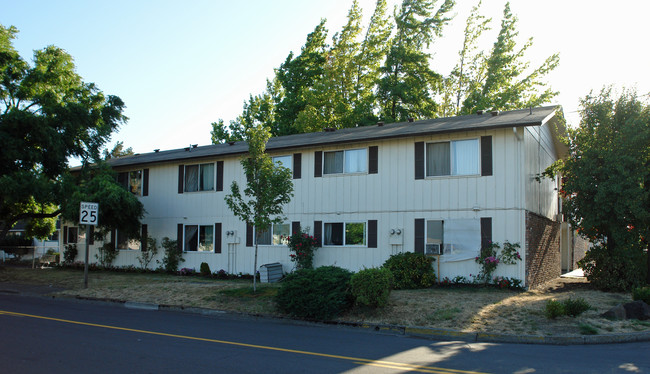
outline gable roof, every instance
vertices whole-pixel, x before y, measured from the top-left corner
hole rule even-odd
[[[328,131],[273,137],[267,143],[267,151],[303,148],[364,141],[368,141],[467,131],[526,126],[540,126],[552,119],[558,106],[547,106],[502,112],[477,114],[424,120],[412,122],[405,122],[340,129],[333,131]],[[198,146],[140,154],[107,160],[112,167],[116,167],[207,158],[216,156],[237,155],[248,153],[248,146],[246,142],[241,141],[235,143]]]

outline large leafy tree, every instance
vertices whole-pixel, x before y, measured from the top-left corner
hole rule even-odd
[[[442,97],[442,101],[439,110],[440,116],[453,116],[461,114],[461,105],[463,101],[469,93],[478,91],[481,83],[484,80],[486,67],[485,60],[485,52],[478,49],[480,38],[484,32],[490,29],[491,18],[487,18],[479,13],[483,1],[479,1],[477,5],[473,7],[471,12],[466,21],[462,48],[459,52],[459,61],[448,76],[444,80]]]
[[[326,40],[328,31],[325,27],[326,20],[322,20],[308,36],[300,54],[295,57],[292,51],[276,73],[276,77],[282,88],[282,95],[276,105],[276,120],[271,132],[273,136],[286,135],[303,132],[296,125],[296,121],[300,113],[305,110],[316,86],[323,77],[327,60],[327,47]]]
[[[253,276],[257,270],[258,245],[257,240],[261,233],[269,229],[273,223],[281,223],[283,219],[283,205],[288,203],[293,195],[293,184],[290,170],[281,166],[274,164],[272,160],[266,153],[266,144],[271,135],[268,129],[259,125],[247,130],[246,138],[249,148],[248,154],[243,157],[241,161],[247,180],[246,188],[243,189],[243,195],[237,182],[233,181],[231,185],[231,191],[225,198],[226,203],[233,213],[243,221],[254,226],[255,230],[255,250]],[[253,286],[256,291],[256,276],[254,276]]]
[[[0,142],[3,147],[0,158],[0,240],[4,237],[10,228],[19,220],[28,219],[39,237],[47,236],[53,229],[52,219],[60,213],[60,207],[66,200],[66,191],[69,191],[68,158],[75,157],[86,163],[100,158],[100,149],[109,140],[111,133],[127,120],[123,114],[124,104],[119,97],[105,95],[92,83],[87,83],[76,73],[72,57],[62,49],[52,46],[35,51],[33,66],[23,60],[13,46],[13,40],[18,31],[15,27],[0,26]]]
[[[475,74],[463,103],[462,113],[470,113],[480,109],[508,110],[531,106],[537,106],[547,102],[558,93],[547,87],[542,78],[558,66],[559,62],[559,54],[552,54],[538,67],[529,72],[529,62],[523,60],[526,51],[532,44],[532,37],[520,48],[518,48],[516,39],[518,35],[517,26],[517,17],[511,12],[509,3],[505,4],[500,31],[491,51],[483,62],[484,66],[480,66],[475,70]],[[478,22],[475,27],[474,34],[482,32],[482,21],[478,19],[471,19],[472,22]],[[469,42],[474,37],[470,35]]]
[[[603,288],[624,289],[639,284],[643,278],[643,247],[647,247],[650,236],[650,107],[641,101],[633,91],[625,91],[618,97],[614,97],[611,88],[605,88],[597,95],[589,95],[581,101],[581,122],[577,129],[569,130],[570,156],[560,164],[559,171],[563,178],[562,194],[564,199],[564,211],[569,220],[580,233],[596,244],[588,253],[584,261],[586,276]]]
[[[354,0],[348,14],[347,21],[340,33],[334,34],[332,47],[328,50],[326,62],[323,67],[323,74],[315,83],[313,89],[305,92],[305,107],[298,113],[294,126],[301,132],[310,132],[319,131],[325,128],[353,127],[351,123],[354,104],[353,100],[356,74],[360,44],[358,40],[362,30],[361,25],[361,11],[356,0]]]
[[[450,21],[448,14],[453,8],[455,1],[451,0],[445,0],[439,8],[434,11],[436,0],[403,0],[400,10],[395,16],[396,30],[382,72],[382,76],[379,83],[379,99],[381,103],[381,116],[388,121],[406,121],[409,117],[420,118],[430,118],[435,117],[437,109],[435,96],[439,92],[442,81],[441,75],[433,71],[430,66],[430,54],[426,52],[435,37],[440,37],[444,26]]]

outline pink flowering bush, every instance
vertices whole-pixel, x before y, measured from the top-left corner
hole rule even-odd
[[[287,239],[287,244],[291,252],[290,257],[291,261],[296,263],[296,270],[303,269],[313,269],[313,259],[315,250],[320,247],[318,241],[312,236],[304,232],[296,233],[287,238],[281,238],[283,239]]]
[[[510,243],[506,240],[503,250],[499,252],[501,246],[496,242],[491,242],[485,247],[481,249],[480,255],[475,258],[476,262],[481,265],[481,270],[477,276],[477,280],[487,283],[492,281],[492,275],[500,262],[509,265],[516,264],[516,262],[522,260],[518,250],[521,246],[517,243]]]

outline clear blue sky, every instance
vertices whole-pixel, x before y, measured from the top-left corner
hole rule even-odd
[[[212,0],[158,1],[114,0],[110,1],[80,0],[0,0],[0,23],[5,26],[14,25],[20,30],[15,44],[22,56],[31,62],[32,51],[52,44],[67,50],[74,57],[78,73],[88,82],[94,82],[103,92],[121,97],[127,105],[125,114],[131,119],[112,139],[122,141],[139,153],[149,152],[156,148],[165,149],[180,148],[192,144],[210,144],[210,123],[222,118],[227,122],[241,113],[242,105],[249,95],[262,93],[266,81],[291,51],[299,52],[307,35],[325,17],[330,37],[342,27],[352,0],[246,0],[234,1]],[[575,124],[580,98],[606,84],[634,87],[642,94],[650,93],[650,51],[646,45],[650,30],[650,1],[638,0],[605,1],[601,0],[550,0],[544,1],[512,0],[510,9],[519,17],[520,38],[534,37],[534,43],[526,56],[535,67],[553,53],[560,52],[560,66],[548,78],[550,85],[561,93],[553,102],[563,105],[569,121]],[[445,30],[443,38],[432,45],[433,69],[446,75],[456,63],[466,17],[476,1],[458,0],[455,19]],[[489,50],[499,29],[504,0],[484,0],[484,14],[493,17],[492,32],[483,39],[483,49]],[[374,0],[359,0],[367,22],[374,7]],[[388,0],[393,5],[400,0]]]

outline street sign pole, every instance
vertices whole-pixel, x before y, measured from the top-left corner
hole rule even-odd
[[[89,255],[89,251],[90,237],[91,231],[90,229],[91,225],[97,225],[98,221],[98,203],[90,202],[80,202],[80,219],[79,223],[85,225],[86,229],[85,259],[84,266],[84,288],[88,288],[88,277]]]
[[[88,275],[89,251],[90,231],[91,233],[90,226],[92,225],[86,225],[86,235],[85,252],[84,273],[84,288],[88,288]]]

